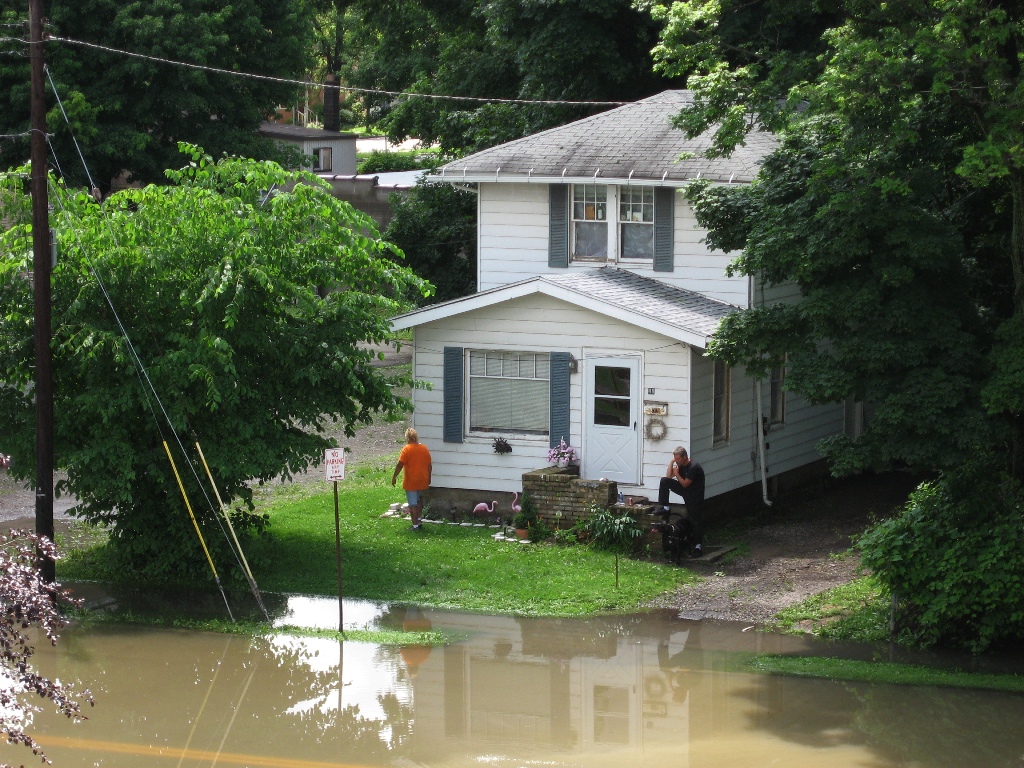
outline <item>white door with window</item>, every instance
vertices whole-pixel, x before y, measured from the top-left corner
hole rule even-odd
[[[584,400],[584,420],[582,475],[587,478],[606,478],[622,484],[639,485],[640,437],[639,415],[640,405],[640,358],[621,357],[587,358]]]

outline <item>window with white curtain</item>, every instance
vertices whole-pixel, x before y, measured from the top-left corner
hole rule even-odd
[[[585,184],[573,185],[572,216],[572,255],[574,259],[591,259],[606,260],[608,255],[608,189],[607,185]]]
[[[533,435],[547,435],[549,428],[549,378],[550,358],[548,353],[470,350],[469,355],[469,432],[503,432]]]
[[[628,186],[619,190],[620,259],[642,259],[649,260],[653,258],[654,244],[654,187]]]

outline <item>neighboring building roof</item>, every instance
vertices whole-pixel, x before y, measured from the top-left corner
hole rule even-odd
[[[262,122],[259,129],[261,134],[273,139],[297,141],[312,140],[323,140],[354,139],[356,134],[349,132],[330,131],[289,124],[266,122]]]
[[[561,274],[540,276],[447,302],[430,306],[393,318],[391,322],[394,329],[410,328],[535,293],[544,294],[703,349],[723,318],[743,308],[621,269],[608,266],[585,270],[570,270]]]
[[[676,186],[698,177],[724,183],[753,181],[765,157],[775,149],[778,141],[771,133],[753,130],[728,158],[707,159],[702,154],[711,145],[712,129],[691,140],[671,124],[671,118],[692,101],[691,91],[673,90],[479,152],[444,165],[432,179],[454,182],[503,181],[576,182],[585,181],[638,180]],[[683,153],[693,154],[687,159],[679,160]]]

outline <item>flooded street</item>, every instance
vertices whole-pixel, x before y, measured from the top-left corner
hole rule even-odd
[[[684,621],[669,613],[576,620],[528,619],[416,610],[345,602],[346,627],[430,628],[456,633],[460,639],[445,647],[380,647],[372,644],[282,636],[255,639],[209,633],[113,626],[66,630],[57,648],[38,647],[41,672],[91,687],[97,702],[87,721],[76,725],[45,712],[31,729],[56,766],[269,766],[315,768],[351,766],[597,766],[632,767],[831,766],[1024,766],[1024,696],[976,691],[845,683],[750,674],[741,665],[749,653],[823,653],[811,640],[761,634],[736,625]],[[291,597],[279,624],[337,626],[336,602]],[[7,746],[3,760],[28,762],[32,755]]]

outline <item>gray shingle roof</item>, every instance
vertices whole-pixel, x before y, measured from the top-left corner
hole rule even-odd
[[[764,157],[776,148],[778,142],[773,135],[760,131],[752,132],[729,158],[705,159],[702,154],[711,144],[711,131],[689,140],[669,122],[686,104],[692,103],[692,93],[682,90],[672,90],[568,124],[485,150],[443,166],[444,177],[491,174],[499,181],[502,177],[515,176],[582,178],[599,174],[599,179],[637,179],[680,183],[698,176],[721,182],[749,182],[754,178]],[[695,154],[691,159],[677,160],[683,152]]]
[[[572,270],[564,274],[543,276],[538,278],[591,299],[706,337],[713,335],[722,319],[742,308],[684,289],[678,288],[624,269],[612,267],[601,267],[583,271]]]

